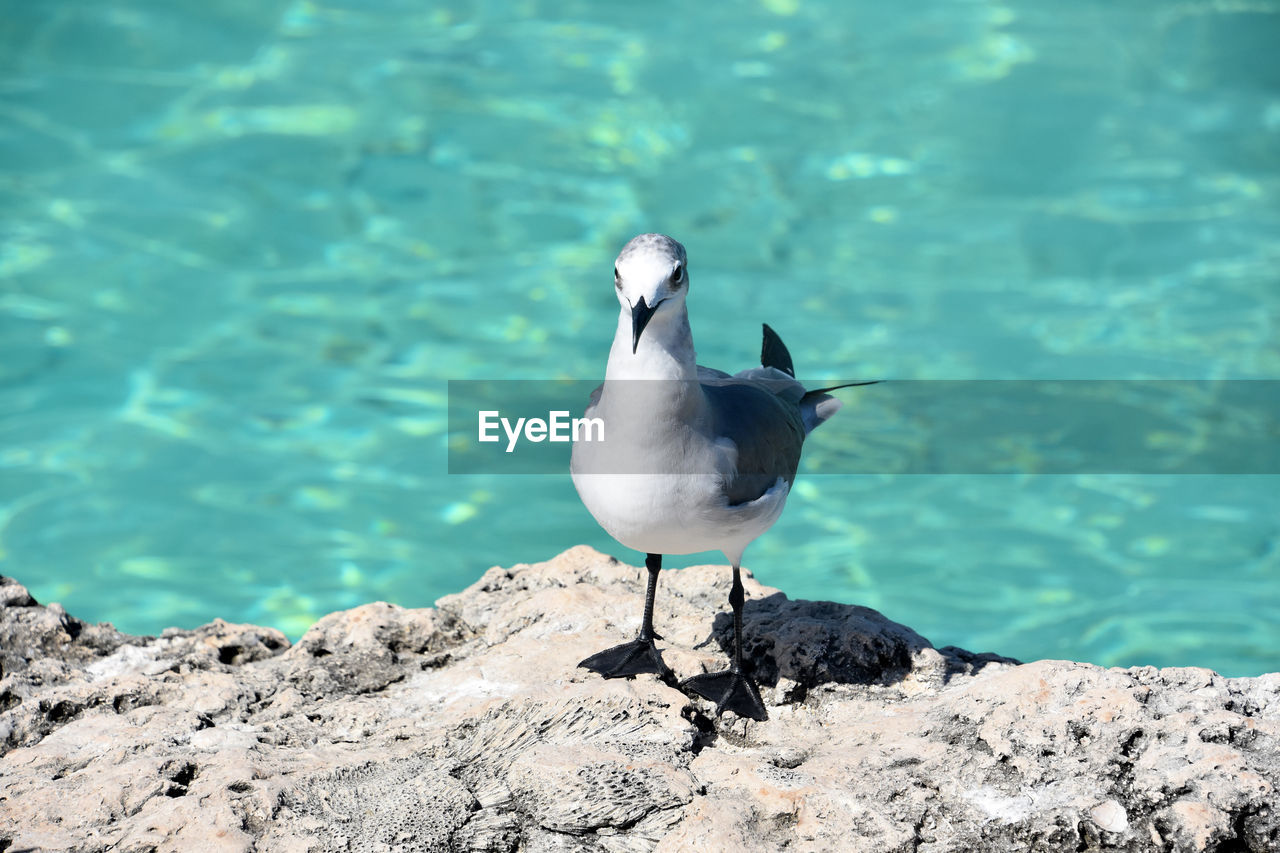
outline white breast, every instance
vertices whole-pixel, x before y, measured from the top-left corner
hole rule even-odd
[[[782,477],[761,497],[749,503],[731,506],[723,498],[718,477],[710,475],[647,474],[587,474],[574,470],[573,482],[585,506],[600,525],[621,544],[644,553],[669,554],[687,554],[705,551],[722,551],[731,562],[738,563],[746,546],[771,526],[781,514],[790,489]]]

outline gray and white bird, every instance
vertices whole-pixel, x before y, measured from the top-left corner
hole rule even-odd
[[[575,441],[570,465],[574,484],[589,513],[622,545],[646,553],[648,580],[641,628],[635,640],[605,650],[583,660],[579,665],[611,678],[650,673],[675,681],[654,643],[653,606],[662,555],[721,550],[733,567],[729,599],[734,621],[734,654],[728,670],[696,675],[681,682],[680,687],[715,702],[718,716],[726,710],[757,720],[768,719],[757,685],[742,669],[742,615],[744,593],[739,570],[744,549],[778,520],[796,475],[805,436],[839,409],[841,402],[825,393],[835,388],[807,391],[795,378],[790,354],[769,325],[764,325],[761,366],[731,375],[697,365],[686,304],[689,282],[685,247],[662,234],[641,234],[625,244],[616,261],[614,283],[621,310],[602,385],[593,394],[585,416],[604,421],[604,441]]]

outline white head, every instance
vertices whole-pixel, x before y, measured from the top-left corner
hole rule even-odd
[[[635,353],[642,333],[651,322],[664,325],[685,315],[685,299],[688,288],[688,275],[685,249],[680,243],[665,235],[652,233],[636,236],[624,246],[615,263],[615,285],[618,299],[624,310],[631,315],[633,334],[633,353]]]

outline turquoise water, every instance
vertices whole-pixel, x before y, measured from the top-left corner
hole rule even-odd
[[[582,541],[636,563],[581,508],[567,476],[448,476],[445,455],[447,379],[600,377],[616,312],[610,276],[614,253],[632,234],[656,229],[678,237],[690,251],[692,321],[702,363],[739,370],[758,356],[760,321],[782,333],[803,376],[908,379],[1280,379],[1280,2],[916,2],[905,13],[882,3],[786,0],[725,4],[302,2],[297,0],[118,2],[0,0],[0,569],[80,616],[144,634],[221,617],[277,625],[295,637],[321,614],[377,598],[420,607],[471,582],[491,565],[541,560]],[[942,644],[1112,664],[1201,664],[1234,675],[1280,669],[1280,484],[1275,476],[835,476],[820,465],[860,439],[857,393],[816,436],[783,520],[747,550],[746,565],[788,595],[869,604]]]

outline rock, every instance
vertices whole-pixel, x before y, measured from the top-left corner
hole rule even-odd
[[[1280,675],[1229,679],[1203,669],[1109,669],[1062,661],[1018,662],[930,644],[916,633],[862,607],[791,600],[746,578],[745,643],[772,719],[764,723],[710,716],[711,708],[650,676],[608,681],[575,666],[577,661],[637,630],[645,572],[581,546],[543,564],[490,569],[475,585],[425,611],[378,603],[324,617],[293,647],[275,630],[223,623],[137,638],[38,605],[16,581],[0,580],[0,850],[565,851],[801,850],[950,851],[1036,850],[1271,851],[1280,849]],[[724,666],[730,635],[727,567],[705,566],[663,573],[656,612],[665,658],[681,677]]]

